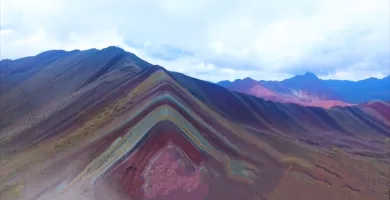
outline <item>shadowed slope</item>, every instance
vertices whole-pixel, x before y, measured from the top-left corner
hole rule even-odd
[[[291,134],[295,133],[304,134],[311,133],[310,128],[320,128],[321,131],[330,131],[344,135],[352,134],[357,136],[362,134],[363,130],[370,131],[373,129],[379,130],[371,133],[384,137],[390,136],[389,127],[377,120],[365,115],[358,108],[350,107],[343,108],[337,107],[330,109],[325,109],[313,107],[306,107],[293,104],[284,104],[268,101],[225,89],[220,86],[205,81],[201,81],[178,73],[174,73],[175,79],[197,98],[210,106],[214,107],[219,112],[231,119],[238,122],[248,124],[255,127],[262,128],[266,127],[270,128],[274,127],[273,131],[280,129],[280,132]],[[282,118],[284,123],[279,123]],[[305,120],[300,120],[301,116]]]
[[[390,125],[390,104],[389,102],[379,101],[372,101],[367,103],[359,105],[359,106],[363,111],[372,116],[382,121],[388,125]]]
[[[390,147],[385,141],[389,136],[390,127],[374,117],[368,115],[358,108],[339,108],[325,109],[273,102],[231,91],[216,85],[180,74],[168,72],[159,66],[151,66],[131,75],[121,71],[90,79],[91,82],[63,98],[65,102],[53,108],[50,117],[44,118],[19,132],[2,129],[0,141],[1,154],[0,195],[1,199],[166,199],[268,199],[272,200],[289,199],[388,199],[386,183],[390,176],[386,170],[389,166]],[[81,81],[87,82],[92,73]],[[37,116],[45,114],[43,109]]]

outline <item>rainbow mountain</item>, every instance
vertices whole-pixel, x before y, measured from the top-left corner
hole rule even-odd
[[[166,70],[162,67],[151,64],[117,47],[109,47],[101,50],[71,51],[55,50],[16,60],[4,60],[0,62],[1,89],[0,106],[1,111],[0,142],[0,199],[40,200],[91,199],[95,200],[115,199],[166,200],[171,199],[250,200],[315,199],[319,200],[340,199],[388,199],[390,176],[390,129],[386,112],[375,112],[379,105],[381,110],[390,108],[388,102],[380,102],[359,106],[335,107],[328,109],[269,101],[256,97],[229,90],[218,85]]]

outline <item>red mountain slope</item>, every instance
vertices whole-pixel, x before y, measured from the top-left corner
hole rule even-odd
[[[263,99],[270,100],[284,102],[291,102],[295,100],[286,96],[286,97],[271,90],[267,88],[260,83],[250,78],[246,78],[242,80],[237,80],[231,84],[227,86],[227,88],[236,91],[241,92],[246,94],[250,94],[255,96],[265,98]]]
[[[260,82],[254,80],[250,78],[246,78],[242,80],[237,80],[225,86],[226,88],[243,93],[253,95],[262,98],[266,100],[276,101],[284,103],[293,103],[306,106],[312,106],[319,107],[328,108],[336,106],[349,106],[353,105],[337,100],[330,100],[325,97],[312,94],[303,90],[298,90],[286,88],[283,84],[279,86],[279,92],[274,90],[270,87]]]

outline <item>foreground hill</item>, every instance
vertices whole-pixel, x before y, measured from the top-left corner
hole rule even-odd
[[[7,61],[7,82],[2,83],[1,112],[2,125],[0,131],[1,168],[0,173],[0,199],[98,199],[225,199],[267,199],[271,200],[294,199],[354,199],[388,199],[390,147],[390,126],[358,107],[338,107],[326,109],[273,102],[229,90],[215,84],[167,71],[161,67],[152,65],[118,48],[112,47],[101,50],[70,52],[48,56],[47,61],[37,64],[44,58],[31,57],[32,61],[27,64],[15,65],[21,60]],[[20,75],[11,74],[15,66],[19,66]]]
[[[390,100],[390,76],[381,79],[371,78],[359,81],[325,80],[320,79],[314,74],[309,72],[303,75],[299,75],[282,81],[256,81],[250,78],[238,79],[233,82],[227,81],[223,81],[216,83],[229,89],[271,100],[282,102],[288,102],[302,105],[322,107],[327,108],[335,106],[348,106],[375,100]],[[250,80],[252,84],[246,84]],[[263,88],[262,90],[258,90],[259,87]],[[268,95],[273,92],[272,96]]]

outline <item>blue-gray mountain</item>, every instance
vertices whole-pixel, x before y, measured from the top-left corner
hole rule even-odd
[[[262,80],[258,81],[261,86],[276,93],[289,96],[293,93],[303,93],[307,95],[313,95],[322,100],[336,100],[354,104],[356,104],[375,100],[390,101],[390,75],[382,79],[370,78],[358,81],[338,80],[325,80],[319,79],[315,74],[308,72],[303,75],[298,75],[291,78],[280,81],[266,81]],[[227,88],[231,88],[245,80],[237,79],[234,81],[219,81],[217,84]]]

